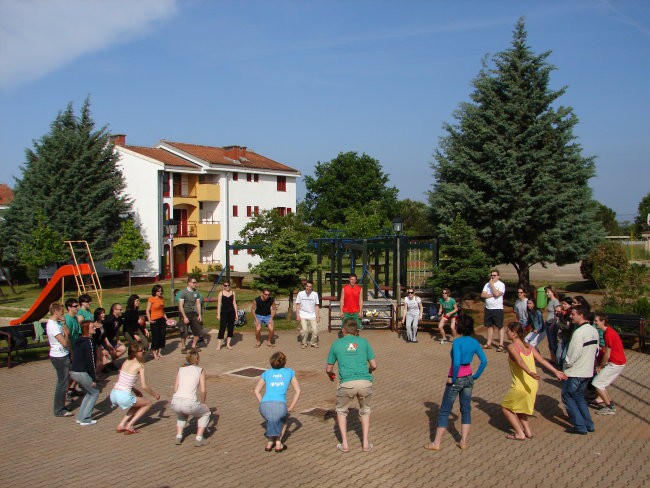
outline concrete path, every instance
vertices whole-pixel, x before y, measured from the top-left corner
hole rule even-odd
[[[442,451],[430,452],[421,447],[432,437],[449,363],[449,346],[439,344],[427,333],[421,333],[417,344],[406,343],[387,331],[363,331],[375,349],[379,367],[375,374],[371,435],[374,448],[370,453],[361,452],[359,424],[351,413],[349,428],[352,452],[344,454],[336,450],[337,434],[333,412],[336,386],[324,374],[327,352],[337,333],[321,334],[321,348],[301,349],[294,332],[281,332],[276,348],[255,348],[252,333],[239,338],[233,351],[209,347],[200,355],[208,376],[208,405],[217,408],[207,447],[194,448],[193,434],[180,446],[174,445],[175,417],[169,407],[175,375],[182,359],[176,338],[169,341],[166,359],[146,363],[148,381],[162,396],[136,435],[127,436],[114,432],[123,413],[112,408],[107,397],[117,377],[114,373],[101,392],[96,415],[99,424],[88,428],[76,425],[75,418],[54,418],[50,410],[56,374],[48,360],[34,361],[11,368],[0,368],[0,430],[3,446],[0,461],[0,487],[24,487],[264,487],[277,486],[300,487],[494,487],[633,487],[650,486],[650,357],[627,350],[629,365],[610,391],[619,406],[616,416],[594,416],[597,432],[583,437],[564,433],[567,422],[560,398],[559,383],[544,373],[540,386],[536,413],[531,422],[536,438],[522,442],[506,441],[507,426],[500,413],[499,403],[510,385],[506,354],[488,351],[489,364],[482,378],[476,382],[473,394],[472,429],[467,451],[458,450],[454,440],[460,428],[458,405],[454,407],[450,428],[452,435],[444,438]],[[291,418],[286,453],[265,453],[262,422],[253,390],[256,379],[235,376],[228,372],[247,367],[267,368],[270,354],[280,349],[288,355],[288,366],[296,370],[303,392],[295,414]]]

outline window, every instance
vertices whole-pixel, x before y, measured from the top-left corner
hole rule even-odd
[[[252,208],[251,206],[247,206],[247,217],[251,217],[252,215]]]
[[[250,255],[254,254],[253,253],[252,249],[248,248],[250,249],[247,249],[247,253]]]
[[[286,212],[286,209],[283,207],[277,207],[276,209],[278,212],[280,216],[285,216]]]
[[[259,176],[258,174],[254,174],[254,182],[259,182]]]
[[[288,215],[292,213],[292,209],[290,208],[286,208],[286,215]]]
[[[238,206],[236,205],[234,205],[232,209],[232,216],[234,217],[238,217]]]
[[[238,249],[234,249],[233,251],[233,255],[237,255],[239,254],[239,250]]]
[[[286,177],[284,176],[277,176],[277,191],[281,192],[285,192],[286,190]]]
[[[166,172],[163,172],[162,177],[163,197],[169,197],[170,195],[170,173]]]
[[[200,174],[199,177],[199,183],[204,184],[218,184],[219,182],[219,175],[215,174]]]
[[[252,180],[252,174],[248,173],[247,174],[247,182],[251,182]]]
[[[233,173],[232,178],[233,181],[238,181],[238,173],[234,172],[236,173]]]
[[[259,206],[254,206],[254,213],[255,215],[259,215]]]

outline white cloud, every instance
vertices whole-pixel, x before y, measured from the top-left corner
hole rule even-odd
[[[176,0],[0,0],[0,87],[6,88],[37,79],[69,63],[80,56],[145,35],[152,30],[156,22],[168,18],[176,12]]]

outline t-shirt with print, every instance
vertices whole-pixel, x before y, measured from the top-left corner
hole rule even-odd
[[[186,314],[191,313],[198,313],[196,305],[196,300],[199,299],[199,295],[198,291],[185,288],[178,293],[177,297],[179,301],[183,299],[183,309]]]
[[[413,315],[419,315],[420,311],[420,305],[421,301],[420,297],[415,296],[411,299],[407,296],[404,300],[405,307],[408,314]]]
[[[454,309],[456,304],[456,302],[454,298],[449,297],[448,301],[446,301],[442,298],[439,299],[439,304],[441,305],[442,309],[444,315],[452,316],[455,315],[455,311],[452,315],[451,313]]]
[[[375,355],[369,343],[365,338],[351,335],[346,335],[333,343],[329,351],[327,363],[330,364],[338,363],[338,367],[340,383],[356,380],[366,380],[373,381],[372,375],[369,371],[368,361],[374,359]]]
[[[261,376],[265,383],[265,393],[262,399],[262,402],[268,402],[273,401],[286,403],[286,394],[292,379],[295,375],[295,372],[289,368],[272,369],[266,370]]]
[[[46,331],[48,338],[50,346],[50,350],[49,357],[64,357],[69,355],[68,349],[60,343],[56,337],[58,335],[63,335],[63,329],[61,324],[54,320],[48,319],[46,326]]]
[[[308,295],[305,290],[298,292],[296,303],[300,305],[300,318],[311,319],[317,318],[316,317],[315,309],[319,302],[318,294],[313,291]]]

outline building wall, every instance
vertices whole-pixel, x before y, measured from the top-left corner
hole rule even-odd
[[[132,272],[132,277],[150,277],[159,274],[160,256],[162,252],[161,242],[162,226],[159,173],[163,167],[133,155],[117,147],[120,157],[118,166],[122,172],[126,184],[125,195],[133,201],[132,205],[135,221],[139,225],[143,236],[150,246],[147,259],[134,262],[135,268]]]

